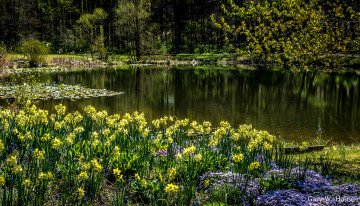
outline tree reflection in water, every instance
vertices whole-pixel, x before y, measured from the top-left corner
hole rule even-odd
[[[42,74],[42,82],[54,83],[79,84],[91,88],[106,89],[114,91],[125,92],[125,94],[111,97],[102,97],[72,101],[68,100],[53,100],[41,102],[40,106],[51,111],[60,102],[73,111],[82,109],[89,103],[99,110],[106,110],[110,113],[118,113],[122,114],[135,111],[144,112],[147,118],[152,119],[167,115],[174,115],[180,118],[188,118],[199,121],[209,120],[215,125],[222,120],[228,120],[234,128],[243,123],[252,124],[255,128],[267,130],[273,134],[288,140],[301,141],[315,137],[319,125],[322,129],[326,138],[351,142],[360,135],[359,95],[360,97],[359,82],[360,76],[355,73],[325,73],[319,72],[299,73],[287,71],[265,71],[211,66],[207,67],[181,67],[164,68],[160,67],[116,68],[99,69]]]

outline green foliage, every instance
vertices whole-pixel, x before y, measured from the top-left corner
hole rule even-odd
[[[92,53],[98,52],[101,58],[104,58],[106,53],[106,49],[104,44],[105,40],[103,32],[103,21],[107,18],[107,14],[104,10],[100,8],[96,8],[92,14],[87,13],[80,16],[80,18],[76,21],[77,25],[75,27],[76,32],[80,39],[79,46],[83,51],[87,51]]]
[[[131,185],[136,195],[136,200],[139,202],[143,202],[144,204],[155,203],[157,194],[162,192],[159,190],[163,189],[163,187],[160,181],[156,179],[151,181],[146,182],[142,181],[135,181],[131,182]]]
[[[130,53],[133,57],[133,60],[140,60],[143,51],[144,45],[144,41],[150,40],[150,47],[153,48],[156,41],[156,35],[153,31],[152,33],[150,28],[151,4],[150,0],[140,0],[136,1],[128,0],[118,0],[118,7],[116,10],[118,30],[118,35],[126,38],[127,40],[128,48],[130,48]],[[145,36],[148,36],[148,39],[145,39]],[[150,30],[145,30],[149,28]]]
[[[265,191],[265,192],[278,190],[289,189],[292,187],[293,183],[290,181],[289,180],[277,177],[272,173],[270,177],[261,181],[261,186]]]
[[[340,143],[338,147],[338,148],[342,161],[345,161],[346,159],[347,153],[348,153],[346,145],[344,143]]]
[[[238,189],[240,188],[234,187],[220,187],[219,189],[211,191],[210,196],[210,201],[217,202],[222,202],[218,205],[223,205],[223,203],[231,205],[238,205],[242,203],[242,201],[241,197],[242,197],[245,195],[243,190]]]
[[[2,58],[6,58],[7,56],[7,51],[5,46],[1,46],[0,44],[0,60]]]
[[[225,206],[227,205],[221,202],[210,202],[212,203],[207,203],[203,205],[205,206]]]
[[[246,39],[246,47],[243,49],[240,48],[236,51],[249,54],[256,60],[264,62],[271,62],[283,65],[302,68],[307,71],[307,65],[320,64],[327,67],[340,65],[339,56],[345,56],[354,51],[360,51],[359,37],[360,31],[360,13],[356,13],[352,8],[338,1],[324,3],[319,0],[309,2],[304,0],[269,1],[262,1],[256,4],[252,1],[242,7],[230,0],[227,5],[223,4],[221,8],[229,20],[223,18],[216,20],[214,15],[211,17],[216,27],[221,29],[231,35]],[[235,18],[237,23],[228,23]]]
[[[3,71],[1,70],[8,69],[10,66],[10,62],[7,58],[7,51],[5,46],[1,46],[0,44],[0,72],[1,72]],[[0,74],[1,76],[1,73]]]
[[[106,58],[106,51],[107,51],[104,44],[104,37],[103,35],[99,35],[95,40],[92,46],[92,52],[97,53],[99,53],[100,59],[105,60]]]
[[[22,44],[22,50],[28,59],[31,67],[38,66],[39,66],[45,63],[45,57],[49,52],[49,51],[46,45],[42,42],[38,40],[29,40],[31,41],[27,41]]]

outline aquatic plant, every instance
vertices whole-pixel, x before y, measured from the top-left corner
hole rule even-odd
[[[118,95],[124,92],[117,92],[111,91],[104,89],[90,89],[80,85],[50,84],[39,83],[31,85],[25,83],[21,85],[16,85],[0,86],[0,98],[13,98],[18,99],[21,94],[21,98],[30,99],[39,99],[43,100],[50,99],[61,99],[65,98],[70,99],[89,98],[91,97],[110,96]],[[24,95],[27,96],[29,97],[24,97]]]

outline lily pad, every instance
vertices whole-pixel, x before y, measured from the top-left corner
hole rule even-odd
[[[123,94],[123,92],[117,92],[104,89],[92,89],[82,86],[78,85],[52,84],[48,84],[38,83],[40,84],[32,85],[27,84],[11,86],[10,85],[4,86],[0,86],[0,98],[26,98],[46,100],[49,99],[75,99],[96,97],[107,96],[112,96],[116,95]]]
[[[9,72],[14,73],[21,73],[38,72],[54,72],[70,70],[67,68],[57,66],[55,67],[46,67],[30,68],[20,68],[10,69]]]

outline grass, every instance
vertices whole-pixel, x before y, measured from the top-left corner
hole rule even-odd
[[[306,152],[300,156],[296,154],[292,155],[294,160],[299,164],[304,164],[305,160],[304,156],[316,160],[321,160],[327,152],[327,155],[331,161],[331,167],[332,169],[328,175],[333,177],[331,178],[338,183],[344,182],[349,183],[356,183],[360,184],[360,144],[356,143],[350,145],[346,145],[342,143],[335,143],[330,145],[321,151],[316,151]]]

